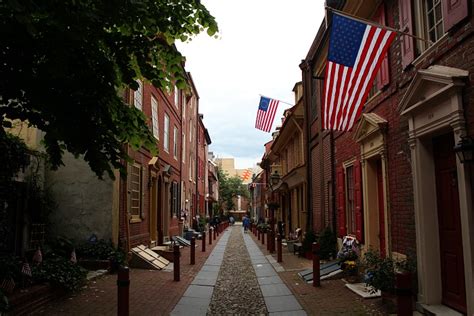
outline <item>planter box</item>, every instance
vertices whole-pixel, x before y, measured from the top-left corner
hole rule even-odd
[[[290,253],[294,253],[294,247],[295,243],[297,243],[300,241],[296,240],[289,240],[287,241],[286,241],[288,249],[288,250]]]
[[[48,284],[40,284],[38,285],[34,285],[23,290],[14,292],[12,295],[7,296],[9,300],[11,309],[8,314],[11,315],[28,315],[39,310],[43,306],[47,305],[52,301],[57,299],[67,294],[65,291],[55,287],[53,287]]]

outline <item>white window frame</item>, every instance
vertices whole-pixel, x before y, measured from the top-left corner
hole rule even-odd
[[[186,154],[185,156],[186,151],[185,153],[186,139],[186,135],[183,131],[182,136],[182,163],[185,164],[185,160]]]
[[[142,111],[143,105],[143,85],[141,81],[142,80],[136,80],[139,86],[137,90],[133,92],[134,100],[134,106],[141,111]]]
[[[174,89],[174,99],[175,107],[178,108],[179,108],[179,90],[177,86],[175,84]]]
[[[151,101],[152,121],[152,129],[153,135],[158,141],[159,139],[159,127],[158,108],[158,103],[157,99],[153,96],[151,96]]]
[[[169,140],[170,136],[169,133],[169,129],[170,119],[168,114],[166,112],[164,115],[164,134],[163,147],[166,152],[169,153]]]
[[[429,29],[428,12],[426,0],[421,1],[414,1],[414,13],[413,17],[416,28],[416,35],[426,39],[430,39],[429,33]],[[439,42],[447,33],[444,29],[444,25],[443,21],[444,19],[441,1],[442,2],[444,0],[440,0],[439,4],[441,7],[441,13],[440,11],[441,18],[434,23],[440,24],[443,29],[442,34],[438,34],[436,39],[433,43]],[[421,41],[416,41],[416,46],[420,54],[421,55],[431,47],[436,46],[427,42]]]
[[[173,131],[173,155],[176,160],[178,160],[178,129],[175,125]]]

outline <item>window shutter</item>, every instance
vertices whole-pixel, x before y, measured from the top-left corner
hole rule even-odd
[[[400,27],[401,31],[413,34],[413,28],[411,0],[399,0],[399,13]],[[402,65],[403,69],[407,67],[413,60],[415,55],[414,40],[411,36],[401,35],[400,37],[401,45]]]
[[[444,28],[445,32],[449,31],[453,26],[468,16],[468,4],[467,0],[446,0],[441,2],[443,10],[443,18]]]
[[[363,215],[362,192],[362,181],[361,166],[360,161],[356,160],[354,164],[354,193],[355,211],[356,237],[362,244],[364,240],[363,222]]]
[[[145,171],[142,165],[140,168],[140,171],[141,187],[140,190],[141,195],[140,206],[140,218],[145,219],[146,215],[146,209],[145,211],[146,202],[145,204],[147,195],[145,193],[148,188],[147,189],[147,185],[145,175]]]
[[[389,52],[387,52],[387,53],[381,64],[381,66],[378,73],[377,74],[377,89],[380,90],[384,87],[389,84],[390,79],[389,66]],[[384,4],[382,3],[379,7],[375,16],[375,20],[378,24],[382,25],[386,25],[385,14]]]
[[[338,228],[339,236],[342,237],[346,235],[346,220],[345,197],[345,183],[344,170],[341,166],[337,170],[337,190],[338,206],[337,210],[338,220]]]

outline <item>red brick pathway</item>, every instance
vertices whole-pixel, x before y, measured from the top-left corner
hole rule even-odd
[[[201,240],[197,241],[196,256],[196,264],[192,266],[189,264],[190,260],[190,247],[185,247],[181,249],[181,280],[178,282],[173,281],[173,272],[136,269],[131,269],[130,278],[130,315],[169,315],[172,310],[204,263],[217,243],[219,236],[211,246],[207,243],[205,253],[201,252]],[[106,275],[90,283],[83,290],[76,294],[67,298],[54,302],[39,311],[33,315],[117,315],[117,296],[116,275]]]
[[[298,276],[298,272],[307,269],[312,269],[312,261],[305,258],[294,255],[288,251],[287,247],[283,246],[282,263],[280,263],[286,272],[279,272],[278,274],[293,293],[308,315],[386,315],[381,302],[381,298],[373,299],[364,299],[354,293],[345,287],[345,282],[341,279],[322,281],[320,288],[316,288],[311,284],[307,284]],[[255,242],[259,247],[264,255],[270,254],[266,249],[267,245],[262,245],[260,241],[252,234]],[[271,255],[277,260],[276,253]]]

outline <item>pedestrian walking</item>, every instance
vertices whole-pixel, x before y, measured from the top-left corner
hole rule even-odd
[[[249,216],[248,218],[245,214],[243,220],[244,232],[246,233],[249,228],[250,225],[250,221]]]

